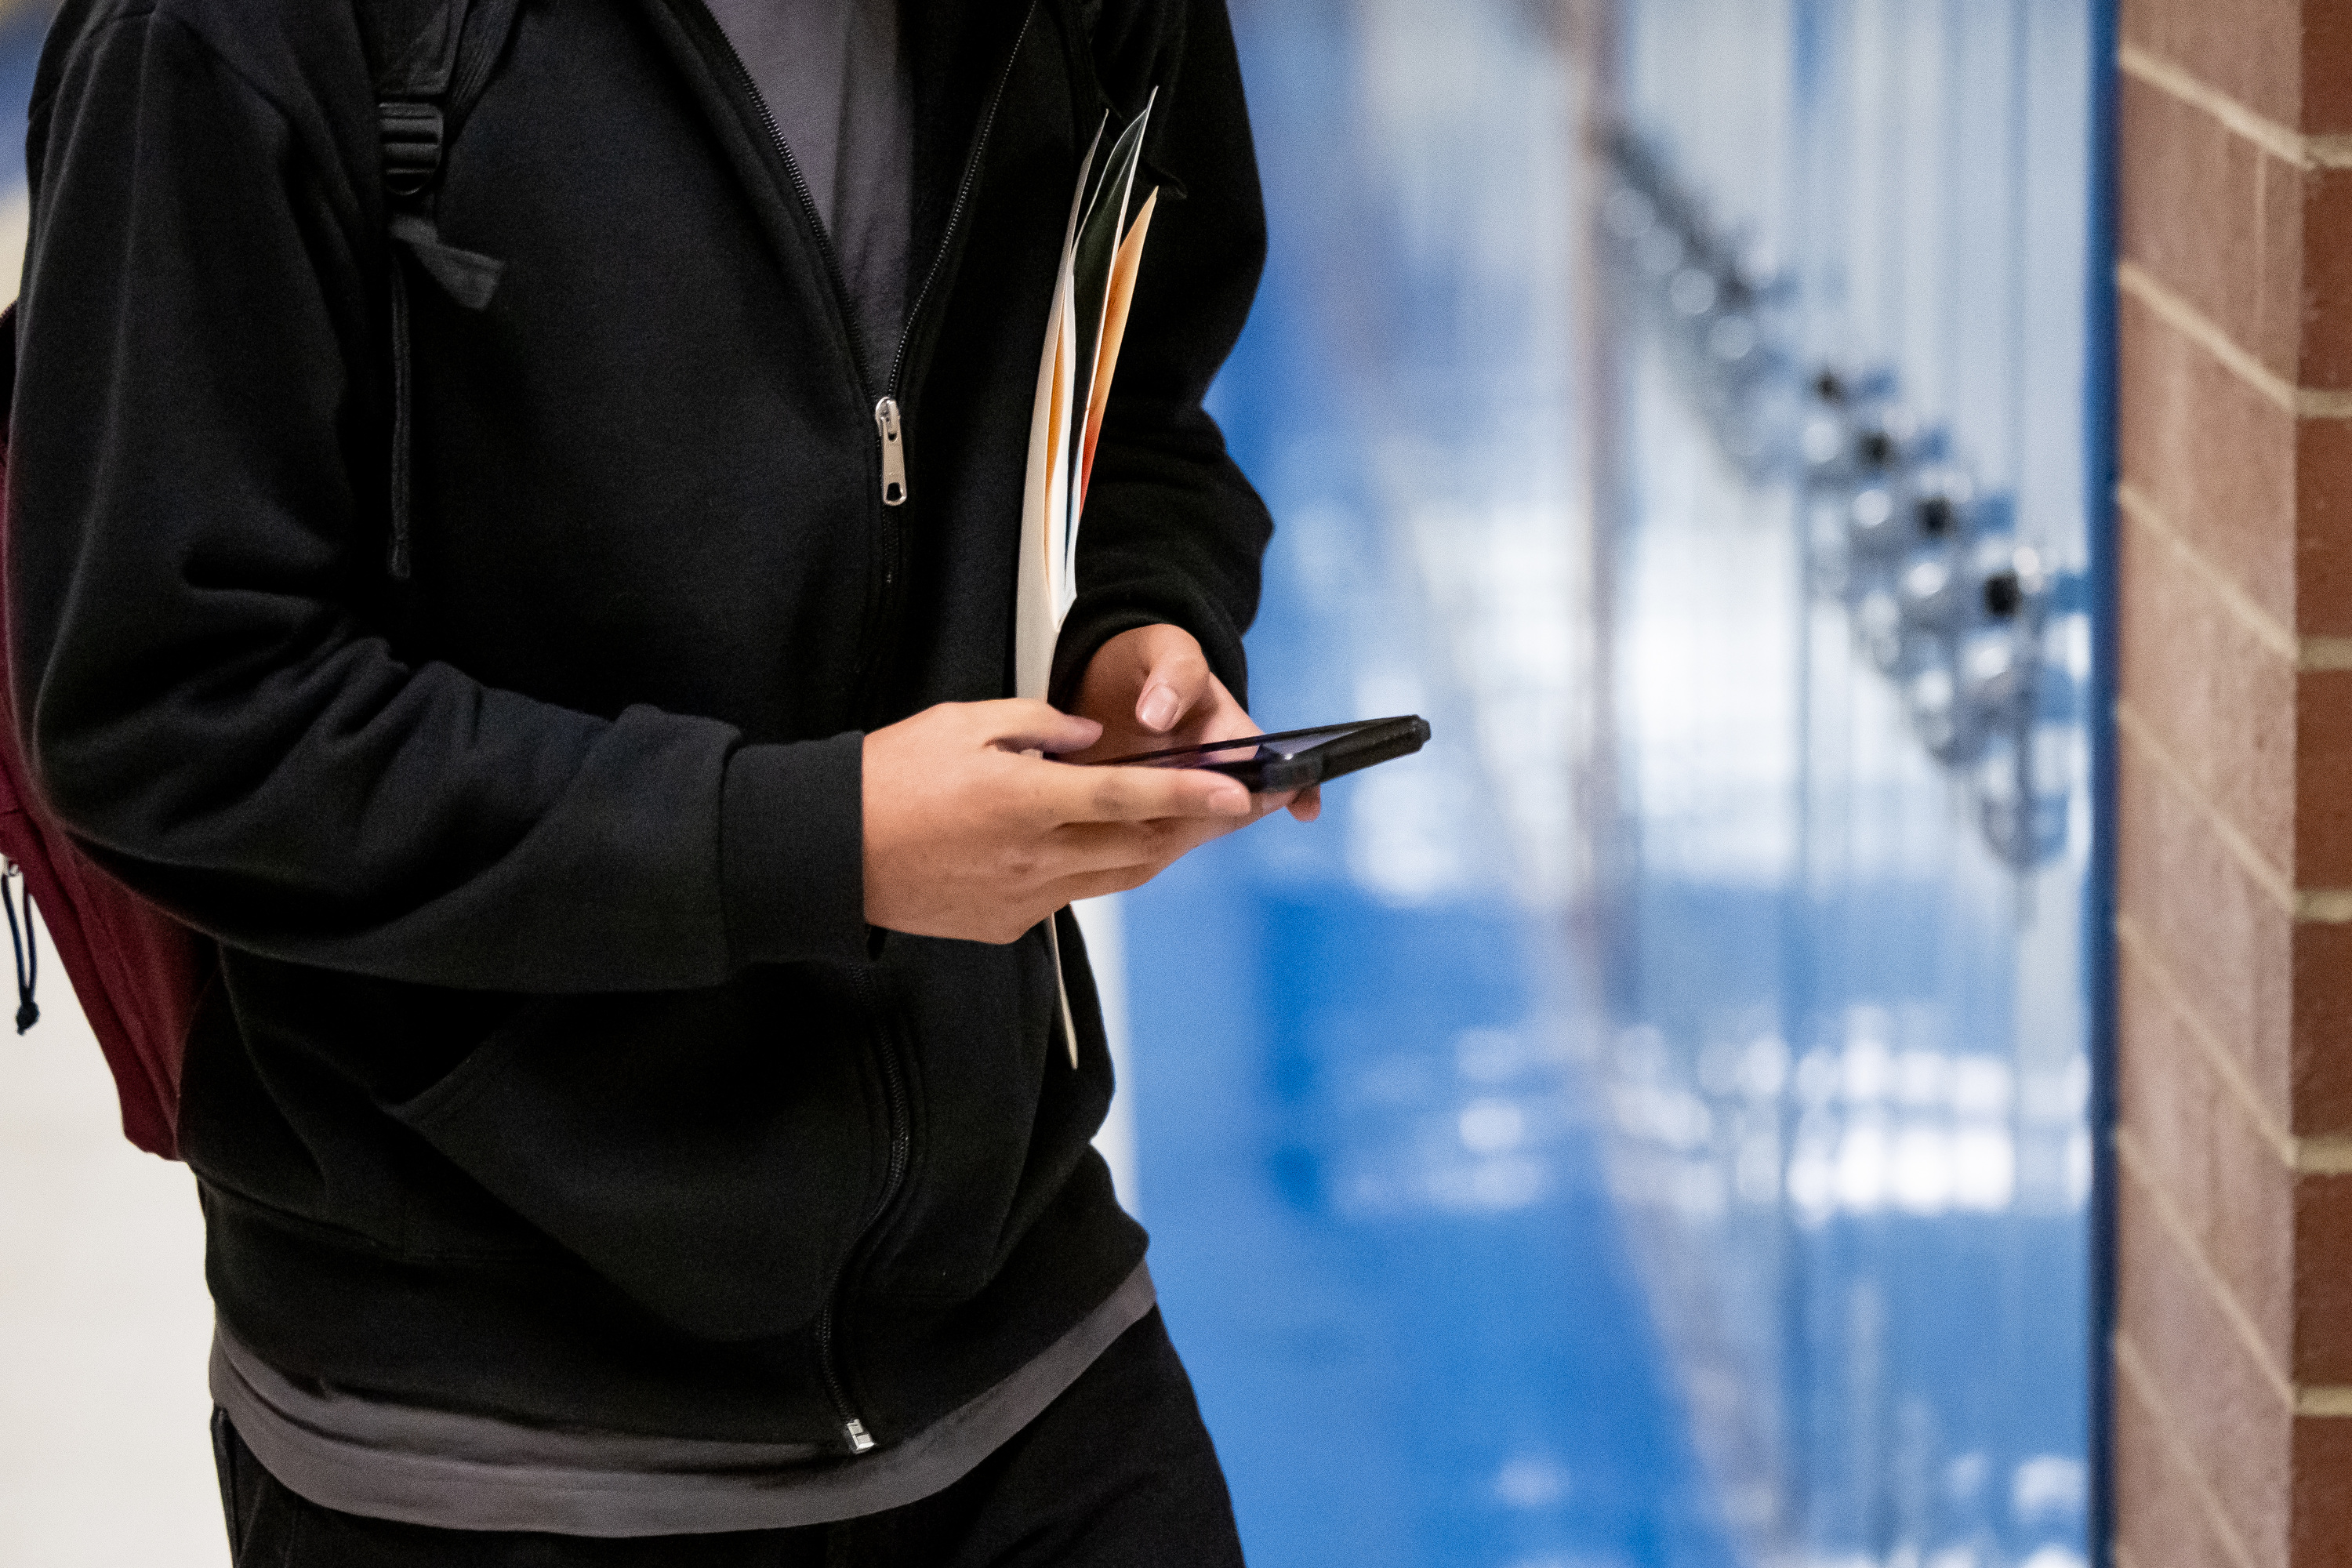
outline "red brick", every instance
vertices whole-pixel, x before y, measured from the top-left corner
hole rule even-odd
[[[2338,1417],[2305,1417],[2296,1421],[2293,1454],[2294,1493],[2292,1539],[2293,1568],[2352,1568],[2352,1419]]]
[[[2352,1132],[2352,925],[2305,921],[2294,929],[2290,1128],[2305,1136]]]
[[[2118,757],[2118,904],[2204,1020],[2228,1046],[2275,1121],[2287,1125],[2294,1112],[2295,930],[2288,914],[2223,846],[2201,807],[2174,788],[2127,738]]]
[[[2299,383],[2305,386],[2340,389],[2352,384],[2352,171],[2325,169],[2302,175],[2301,334]],[[2348,59],[2338,69],[2352,67]]]
[[[2152,1371],[2154,1406],[2124,1381],[2116,1403],[2117,1541],[2141,1568],[2352,1568],[2352,1418],[2294,1417],[2281,1375],[2302,1386],[2352,1387],[2352,1176],[2297,1174],[2223,1079],[2227,1061],[2274,1123],[2303,1136],[2352,1134],[2352,925],[2294,921],[2272,885],[2280,874],[2303,891],[2352,889],[2352,672],[2297,670],[2277,637],[2228,612],[2216,574],[2294,637],[2352,637],[2352,420],[2300,418],[2127,291],[2120,309],[2118,453],[2122,479],[2202,558],[2203,573],[2127,521],[2119,557],[2121,697],[2135,732],[2160,747],[2186,784],[2127,737],[2119,754],[2117,903],[2176,990],[2127,951],[2118,974],[2119,1116],[2136,1159],[2118,1195],[2118,1331]],[[2128,77],[2120,87],[2119,241],[2126,259],[2280,382],[2305,390],[2352,391],[2352,171],[2308,169],[2228,130],[2214,115]],[[2352,132],[2352,0],[2122,0],[2124,41],[2282,128],[2318,136]],[[2201,1498],[2233,1521],[2217,1534]],[[2231,850],[2251,843],[2267,872]],[[2158,1223],[2158,1196],[2181,1230]]]
[[[2164,1439],[2165,1415],[2142,1401],[2129,1378],[2118,1371],[2115,1411],[2114,1484],[2119,1542],[2136,1568],[2239,1568],[2213,1531],[2191,1480],[2178,1470]]]
[[[2290,1521],[2291,1411],[2236,1331],[2200,1274],[2155,1217],[2147,1192],[2126,1173],[2119,1215],[2116,1261],[2118,1331],[2134,1343],[2166,1406],[2179,1418],[2173,1436],[2258,1563],[2284,1563]]]
[[[2295,1296],[2294,1367],[2297,1383],[2337,1386],[2352,1385],[2352,1175],[2303,1176],[2295,1184],[2294,1202]],[[2342,1473],[2352,1478],[2352,1468]]]
[[[2240,614],[2231,612],[2208,572],[2151,530],[2125,518],[2120,527],[2120,681],[2123,699],[2204,795],[2282,874],[2298,864],[2296,671],[2283,649],[2263,642]],[[2332,783],[2314,783],[2310,794],[2332,795]],[[2330,848],[2352,863],[2352,841]]]
[[[2288,1365],[2295,1353],[2298,1308],[2294,1179],[2277,1152],[2208,1062],[2204,1051],[2143,963],[2126,951],[2118,963],[2120,1111],[2152,1182],[2163,1190],[2255,1323],[2277,1364]]]
[[[2290,128],[2303,123],[2305,0],[2124,0],[2121,16],[2122,37],[2200,79],[2266,118]],[[2328,0],[2312,0],[2316,7]]]
[[[2352,420],[2320,418],[2302,420],[2295,437],[2294,501],[2297,528],[2295,553],[2295,625],[2303,636],[2352,637]]]
[[[2303,333],[2305,182],[2300,171],[2231,132],[2201,110],[2128,76],[2120,87],[2118,244],[2122,255],[2150,272],[2284,379],[2294,380]]]
[[[2352,671],[2314,671],[2295,681],[2290,710],[2273,714],[2273,721],[2293,726],[2294,786],[2293,854],[2297,886],[2313,889],[2352,887]]]
[[[2283,626],[2293,626],[2295,614],[2297,421],[2126,292],[2120,303],[2118,456],[2123,480],[2147,500],[2192,545]]]
[[[2316,134],[2352,132],[2352,72],[2346,69],[2347,60],[2352,60],[2352,9],[2336,0],[2312,0],[2303,7],[2303,81],[2301,130]]]

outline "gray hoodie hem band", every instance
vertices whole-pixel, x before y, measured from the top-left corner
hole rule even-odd
[[[481,1415],[419,1409],[296,1382],[268,1367],[217,1323],[209,1368],[211,1393],[256,1458],[282,1485],[313,1503],[342,1512],[450,1530],[525,1531],[601,1537],[638,1537],[793,1528],[877,1513],[919,1500],[953,1484],[1040,1415],[1157,1301],[1148,1268],[1140,1264],[1106,1301],[1028,1364],[910,1438],[870,1455],[845,1460],[810,1446],[746,1443],[528,1426]]]

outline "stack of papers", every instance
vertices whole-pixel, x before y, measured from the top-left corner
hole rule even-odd
[[[1156,93],[1097,162],[1108,115],[1081,164],[1044,342],[1028,455],[1016,611],[1016,695],[1039,700],[1046,698],[1059,629],[1075,597],[1077,536],[1090,474],[1143,250],[1158,194],[1156,187],[1138,205],[1132,199],[1141,145]],[[1076,1037],[1061,964],[1055,921],[1045,924],[1056,970],[1060,1008],[1071,1064],[1078,1065]]]
[[[1055,643],[1064,618],[1076,595],[1076,551],[1087,489],[1158,190],[1134,202],[1135,177],[1151,106],[1150,101],[1097,163],[1104,130],[1099,130],[1081,166],[1045,339],[1033,415],[1024,498],[1016,622],[1016,695],[1040,700],[1046,696]]]

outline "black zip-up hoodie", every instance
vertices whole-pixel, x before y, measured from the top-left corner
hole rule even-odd
[[[1110,635],[1160,620],[1189,628],[1237,694],[1268,521],[1200,402],[1244,319],[1264,254],[1263,211],[1223,0],[908,0],[918,136],[909,322],[902,345],[857,345],[828,254],[754,96],[700,0],[530,0],[493,83],[451,143],[437,216],[444,239],[507,264],[488,308],[468,312],[416,277],[414,574],[388,575],[389,262],[373,77],[350,0],[68,0],[40,70],[28,142],[35,203],[13,426],[9,612],[27,754],[56,810],[106,867],[218,942],[185,1068],[180,1135],[205,1200],[212,1291],[238,1338],[281,1371],[438,1407],[620,1430],[847,1445],[853,1417],[887,1445],[1017,1369],[1110,1294],[1145,1247],[1089,1146],[1112,1088],[1091,982],[1065,916],[1082,1066],[1066,1059],[1044,929],[1008,947],[871,933],[862,917],[860,732],[934,703],[1007,696],[1024,451],[1041,338],[1079,156],[1106,107],[1129,114],[1159,86],[1148,164],[1186,199],[1161,203],[1096,466],[1057,690]],[[910,499],[883,506],[874,405],[902,405]]]

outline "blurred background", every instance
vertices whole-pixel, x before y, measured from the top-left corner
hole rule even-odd
[[[1334,786],[1319,824],[1271,823],[1200,852],[1139,893],[1085,911],[1127,1064],[1108,1146],[1232,1479],[1250,1559],[1263,1568],[2082,1567],[2091,1557],[2095,1314],[2092,974],[2099,968],[2086,518],[2105,458],[2092,281],[2108,274],[2095,218],[2093,0],[1232,0],[1273,228],[1265,285],[1213,405],[1279,522],[1251,650],[1254,711],[1268,728],[1420,711],[1437,737],[1423,754]],[[37,1030],[0,1043],[0,1563],[214,1564],[226,1559],[204,1428],[207,1311],[189,1179],[121,1143],[100,1060],[53,973]],[[44,17],[31,5],[0,26],[0,103],[19,131]],[[0,237],[22,247],[19,177]]]

